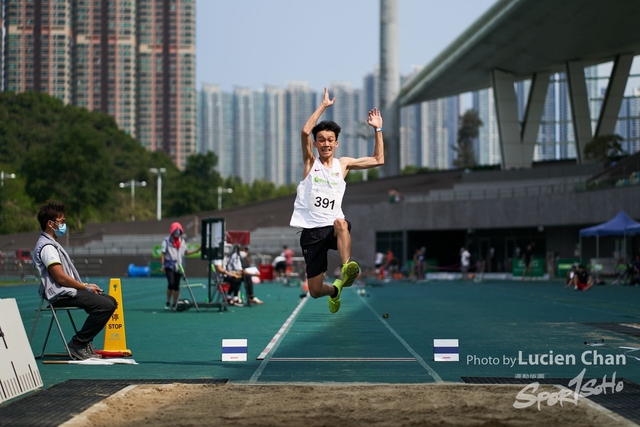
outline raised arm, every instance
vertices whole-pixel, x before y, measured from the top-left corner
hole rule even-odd
[[[374,129],[375,135],[373,156],[369,157],[353,158],[344,157],[340,158],[342,169],[343,167],[343,174],[345,177],[349,170],[359,170],[371,168],[383,165],[384,163],[384,147],[382,131],[383,122],[380,111],[376,108],[369,111],[367,122]]]
[[[304,167],[304,174],[303,178],[307,176],[312,166],[315,159],[313,152],[313,143],[311,133],[313,128],[325,110],[335,102],[335,98],[331,99],[330,100],[328,90],[325,86],[324,91],[323,100],[316,110],[309,118],[302,129],[301,136],[302,155]]]

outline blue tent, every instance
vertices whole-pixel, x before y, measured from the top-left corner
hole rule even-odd
[[[639,234],[640,232],[640,224],[636,225],[633,225],[626,228],[626,234]]]
[[[636,228],[640,228],[640,222],[638,222],[629,217],[624,211],[620,211],[615,217],[604,223],[594,226],[582,229],[579,232],[580,236],[622,236],[629,233],[629,231],[632,227]]]
[[[629,217],[624,211],[620,211],[615,217],[601,224],[579,230],[580,238],[584,237],[595,236],[597,241],[596,244],[596,257],[599,258],[599,236],[625,236],[625,252],[626,250],[626,235],[631,234],[640,233],[640,222],[638,222]],[[579,248],[582,248],[581,243]]]

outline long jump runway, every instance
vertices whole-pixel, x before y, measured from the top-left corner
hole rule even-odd
[[[589,292],[576,292],[563,288],[559,282],[514,282],[484,283],[462,282],[389,283],[382,286],[366,287],[366,296],[359,295],[357,286],[343,291],[342,306],[337,314],[329,314],[326,299],[303,301],[274,339],[276,343],[269,351],[265,349],[258,357],[261,363],[249,381],[253,382],[308,381],[394,383],[462,382],[462,378],[483,377],[526,379],[573,378],[586,368],[586,377],[619,376],[640,383],[640,342],[633,334],[617,333],[597,326],[609,324],[640,324],[640,289],[629,287],[598,287]],[[433,339],[458,339],[460,362],[434,362]],[[551,364],[545,362],[551,356]]]
[[[343,290],[343,305],[337,314],[331,315],[328,311],[326,298],[315,301],[302,300],[294,315],[288,319],[289,323],[274,337],[275,345],[270,349],[266,349],[257,358],[263,361],[249,382],[266,381],[393,382],[405,383],[443,381],[440,377],[415,349],[369,304],[370,292],[363,296],[357,294],[358,287]]]
[[[624,391],[596,397],[609,399],[609,408],[626,406],[628,420],[640,421],[637,405],[640,397],[640,287],[601,286],[584,293],[565,289],[560,282],[490,282],[476,283],[469,281],[392,282],[345,289],[342,296],[342,307],[337,314],[329,314],[327,299],[299,298],[299,289],[268,283],[257,287],[256,292],[266,302],[263,306],[238,308],[222,313],[212,310],[173,313],[164,311],[164,279],[125,279],[123,285],[128,343],[139,365],[102,367],[38,364],[45,386],[44,390],[1,406],[0,413],[18,409],[39,395],[44,398],[67,380],[83,381],[87,387],[96,386],[102,380],[137,382],[209,382],[216,379],[240,385],[317,384],[439,384],[443,383],[504,384],[568,384],[575,378],[595,379],[597,386],[624,381]],[[0,298],[17,298],[26,330],[31,327],[38,302],[35,285],[0,288]],[[247,338],[249,342],[248,362],[221,362],[220,343],[222,338]],[[459,343],[459,362],[434,362],[433,339],[456,339]]]

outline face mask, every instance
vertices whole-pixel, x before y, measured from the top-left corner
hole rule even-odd
[[[58,225],[58,230],[54,230],[55,235],[59,237],[64,236],[62,235],[66,234],[67,228],[66,223],[62,223],[64,224]]]
[[[173,236],[177,238],[180,237],[180,233],[181,234],[179,230],[175,230],[173,234]]]
[[[241,257],[242,258],[246,258],[247,254],[247,252],[245,251],[241,251],[239,252]]]

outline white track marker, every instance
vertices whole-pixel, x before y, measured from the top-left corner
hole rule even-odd
[[[247,360],[248,339],[222,339],[222,356],[221,360],[224,362],[248,361]]]
[[[274,336],[266,347],[256,360],[263,360],[276,344],[283,336],[295,318],[302,307],[310,297],[308,296],[302,299],[302,300],[296,308]]]

